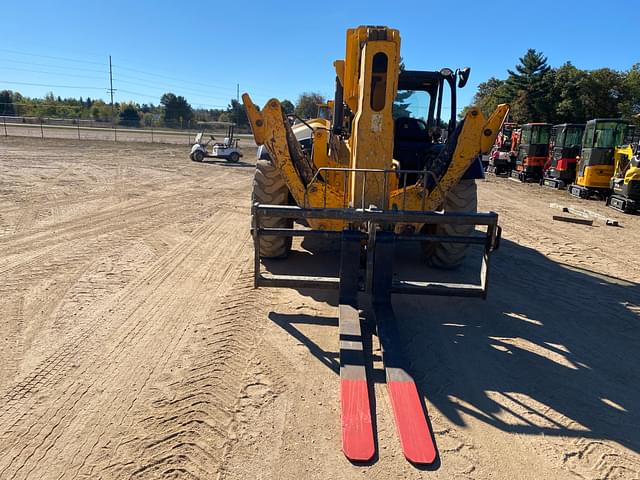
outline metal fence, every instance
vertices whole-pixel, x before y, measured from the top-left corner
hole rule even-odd
[[[192,144],[197,134],[200,130],[197,125],[193,128],[186,129],[152,128],[134,128],[115,125],[105,122],[98,122],[93,120],[27,117],[0,116],[0,135],[7,137],[11,136],[47,139],[65,139],[115,141],[179,144]],[[222,140],[226,133],[222,123],[213,129],[208,125],[207,132]],[[246,134],[235,135],[241,138],[248,139],[252,136]]]

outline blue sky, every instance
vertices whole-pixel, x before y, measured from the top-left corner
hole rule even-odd
[[[344,56],[345,29],[362,24],[386,25],[401,30],[402,54],[408,69],[429,70],[470,66],[472,70],[468,86],[459,93],[461,107],[469,102],[478,83],[492,76],[503,78],[529,47],[543,51],[553,67],[570,60],[580,68],[591,69],[605,66],[623,70],[640,61],[637,30],[624,21],[638,12],[638,0],[581,1],[539,0],[530,3],[507,1],[356,1],[298,2],[234,0],[222,2],[170,1],[34,1],[26,2],[3,2],[2,42],[0,46],[0,89],[13,89],[29,96],[42,96],[49,91],[61,96],[108,98],[108,54],[113,56],[115,100],[159,103],[159,97],[167,90],[186,97],[194,106],[223,107],[235,96],[237,83],[260,104],[272,96],[294,100],[302,91],[316,91],[332,97],[334,84],[333,60]]]

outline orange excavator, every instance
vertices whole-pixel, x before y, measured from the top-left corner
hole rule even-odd
[[[511,176],[523,182],[539,182],[543,175],[544,166],[547,160],[549,149],[549,142],[552,125],[547,123],[528,123],[522,126],[520,136],[520,140],[517,151],[516,166],[515,170],[511,170]]]

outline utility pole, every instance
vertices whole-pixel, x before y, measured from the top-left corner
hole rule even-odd
[[[109,68],[110,86],[110,90],[109,88],[111,102],[112,118],[112,124],[113,124],[115,117],[114,105],[113,98],[114,88],[113,90],[112,70],[112,66],[111,55],[109,55]]]

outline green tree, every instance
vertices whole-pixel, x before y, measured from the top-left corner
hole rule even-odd
[[[172,93],[165,93],[160,100],[161,105],[164,107],[162,117],[167,126],[176,127],[180,127],[187,126],[194,116],[193,110],[191,106],[184,97],[176,95]]]
[[[119,125],[130,127],[140,127],[140,116],[134,104],[130,103],[125,106],[121,111],[119,115]]]
[[[0,115],[5,116],[12,116],[16,115],[16,111],[14,103],[13,92],[8,90],[0,91]]]
[[[519,59],[520,63],[515,66],[515,70],[508,70],[509,76],[506,81],[506,92],[508,97],[519,100],[512,107],[512,115],[517,122],[525,122],[531,119],[538,121],[543,121],[547,119],[549,111],[546,95],[548,92],[551,79],[546,75],[550,70],[545,56],[534,49],[529,49],[524,56]]]
[[[490,115],[495,109],[498,104],[505,103],[508,99],[508,94],[505,80],[500,80],[494,77],[491,77],[486,81],[479,84],[477,91],[472,100],[472,104],[478,107],[483,113],[486,116]],[[460,116],[466,115],[466,107]]]
[[[290,100],[286,99],[281,101],[281,107],[283,112],[287,115],[294,113],[295,107],[295,106]]]
[[[106,122],[111,120],[111,107],[101,100],[93,101],[91,109],[91,118],[96,121],[102,121]]]
[[[632,118],[636,123],[640,123],[640,95],[640,63],[635,63],[625,74],[622,82],[623,98],[620,104],[620,110],[624,118]]]
[[[553,114],[549,120],[555,123],[582,123],[586,121],[586,114],[583,102],[583,94],[584,86],[588,73],[575,67],[571,62],[567,62],[560,67],[554,70],[553,84],[550,89],[548,96],[549,101],[553,109]]]
[[[620,116],[620,104],[623,99],[623,78],[620,73],[608,68],[601,68],[589,72],[582,85],[581,100],[584,105],[585,111],[585,116],[588,118],[616,117]]]
[[[232,98],[226,112],[228,114],[226,115],[227,121],[234,123],[239,126],[244,127],[248,126],[249,124],[248,118],[244,106],[237,100]]]
[[[294,112],[299,118],[307,119],[316,117],[318,113],[318,105],[326,103],[326,99],[321,94],[313,92],[304,92],[299,97]]]

